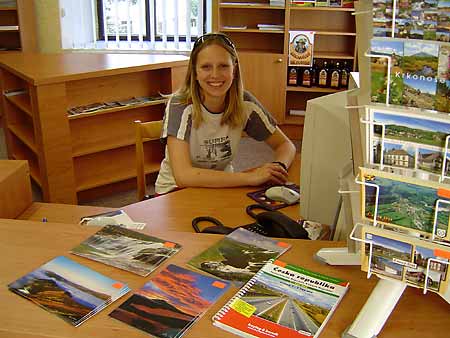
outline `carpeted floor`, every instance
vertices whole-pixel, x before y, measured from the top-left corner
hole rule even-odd
[[[236,171],[240,171],[249,168],[254,167],[266,162],[272,161],[273,157],[273,153],[270,147],[263,142],[258,142],[250,138],[243,138],[241,142],[233,164]],[[118,208],[129,204],[137,202],[135,189],[128,191],[119,193],[80,204],[85,205],[89,205],[109,207],[114,207]],[[6,147],[4,139],[3,129],[0,126],[0,159],[7,159]],[[33,199],[36,201],[42,201],[42,196],[39,187],[33,183]],[[151,194],[154,192],[153,186],[149,186],[147,192]],[[300,151],[301,146],[300,142],[295,142],[298,151]]]

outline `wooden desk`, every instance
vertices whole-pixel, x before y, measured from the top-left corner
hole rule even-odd
[[[0,284],[0,298],[2,302],[0,309],[0,337],[10,338],[19,337],[100,337],[144,337],[145,333],[109,317],[108,314],[122,303],[131,293],[110,306],[77,328],[71,326],[60,319],[8,290],[6,285],[59,255],[65,255],[76,261],[110,277],[126,282],[134,291],[142,286],[148,279],[80,257],[68,254],[69,250],[98,230],[96,227],[84,227],[73,224],[48,223],[0,219],[0,246],[2,250],[2,259],[0,263]],[[376,283],[377,278],[366,279],[366,275],[357,267],[335,267],[320,264],[312,258],[317,250],[322,247],[338,247],[345,243],[322,241],[286,240],[294,246],[281,257],[285,261],[303,266],[306,268],[350,281],[350,288],[320,337],[325,338],[337,338],[351,324]],[[382,331],[380,338],[390,337],[403,338],[444,337],[450,325],[450,306],[437,295],[430,293],[424,296],[419,290],[408,287]],[[166,263],[184,266],[189,259],[222,237],[218,235],[210,235],[164,231],[160,232],[152,231],[152,235],[180,243],[183,247],[179,253],[169,259]],[[211,317],[238,289],[232,288],[187,332],[186,337],[203,338],[207,336],[221,338],[236,337],[211,325]]]
[[[88,114],[68,115],[68,109],[88,104],[128,100],[134,97],[151,96],[170,93],[178,87],[186,71],[188,57],[180,55],[115,54],[64,53],[60,54],[39,54],[18,53],[0,55],[0,92],[15,92],[15,94],[2,95],[1,101],[4,114],[4,126],[9,159],[29,160],[31,177],[41,187],[45,202],[77,204],[79,199],[83,200],[135,185],[135,146],[135,128],[132,121],[139,119],[143,122],[162,119],[166,100],[161,100],[100,110]],[[146,173],[156,173],[163,157],[163,146],[158,142],[147,142],[145,146],[146,152]]]

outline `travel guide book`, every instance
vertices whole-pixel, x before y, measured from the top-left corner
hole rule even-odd
[[[446,139],[450,132],[450,120],[446,120],[439,114],[421,114],[412,112],[408,110],[393,110],[382,109],[376,106],[367,106],[366,111],[366,120],[370,122],[367,126],[368,144],[371,150],[369,154],[369,163],[380,169],[381,164],[392,172],[397,174],[410,176],[414,175],[421,179],[438,181],[450,175],[450,151],[448,150],[444,164]]]
[[[147,276],[163,262],[181,249],[180,245],[173,242],[151,236],[118,226],[114,225],[106,225],[93,235],[71,250],[71,253],[80,256],[122,269],[143,276]]]
[[[214,325],[228,331],[243,337],[256,337],[260,338],[275,337],[279,338],[318,337],[348,289],[349,282],[311,271],[295,265],[276,260],[266,264],[253,278],[249,280],[225,306],[214,315],[213,320]]]
[[[223,279],[240,283],[246,282],[266,263],[271,259],[275,259],[290,248],[290,244],[255,233],[241,228],[238,228],[204,251],[190,260],[188,265]]]
[[[406,283],[410,286],[423,289],[426,285],[427,290],[435,292],[442,296],[450,304],[449,271],[450,247],[427,241],[421,240],[419,238],[400,234],[381,228],[365,225],[362,229],[362,238],[365,242],[364,248],[361,252],[361,269],[366,272],[370,269],[371,272],[382,278],[387,278],[397,280]],[[372,244],[372,252],[370,256],[370,247]]]
[[[449,241],[449,218],[450,214],[448,204],[450,200],[450,186],[445,184],[422,180],[377,170],[365,168],[360,168],[360,179],[364,185],[361,191],[361,204],[362,218],[371,222],[376,217],[377,222],[391,228],[431,238],[434,232],[435,240]],[[434,225],[436,205],[438,200],[442,200],[439,206],[436,219],[436,227]]]
[[[38,305],[47,311],[56,315],[76,327],[130,291],[129,287],[125,283],[111,279],[103,275],[73,261],[68,258],[63,256],[59,256],[48,262],[37,269],[16,280],[8,285],[9,290],[29,300]]]
[[[168,265],[166,268],[150,279],[142,288],[138,290],[127,300],[110,314],[110,316],[146,332],[153,336],[163,338],[179,338],[201,317],[214,302],[220,298],[229,287],[229,283],[185,269],[175,265]]]

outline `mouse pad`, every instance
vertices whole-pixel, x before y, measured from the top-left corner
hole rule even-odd
[[[267,207],[271,210],[276,210],[290,205],[286,203],[279,201],[275,201],[265,196],[265,191],[271,187],[266,187],[266,188],[251,192],[247,193],[248,198],[249,197],[258,203]],[[286,184],[285,186],[299,193],[300,193],[300,189],[298,185],[294,184]]]

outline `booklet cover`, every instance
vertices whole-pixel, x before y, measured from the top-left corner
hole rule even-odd
[[[181,337],[229,287],[229,283],[185,269],[175,265],[169,265],[152,278],[126,301],[110,314],[110,316],[146,332],[156,337],[169,338]]]
[[[414,233],[429,238],[434,234],[438,240],[450,240],[449,231],[450,212],[447,203],[441,203],[436,213],[438,199],[450,203],[450,186],[440,183],[418,179],[367,168],[360,168],[360,178],[365,186],[361,190],[362,207],[361,205],[362,218],[370,221],[376,217],[377,222],[390,228],[409,233]]]
[[[75,326],[79,325],[100,311],[105,307],[130,291],[126,284],[109,278],[84,266],[77,263],[63,256],[59,256],[8,285],[9,290],[33,302],[49,312],[54,314]]]
[[[295,265],[276,260],[268,263],[250,280],[237,293],[213,318],[214,325],[241,336],[250,337],[272,337],[283,338],[306,337],[317,337],[323,329],[348,289],[349,282],[314,272]]]
[[[361,251],[361,267],[362,271],[369,271],[383,278],[388,278],[404,282],[413,287],[426,289],[440,294],[446,301],[450,303],[449,277],[448,273],[450,254],[450,247],[422,240],[416,237],[408,236],[397,233],[381,228],[365,225],[362,229],[362,237],[365,242],[364,248]]]
[[[209,248],[193,258],[188,263],[189,265],[220,278],[231,281],[240,282],[246,282],[267,262],[271,259],[277,258],[292,246],[290,244],[266,237],[241,228],[238,228]]]
[[[154,237],[115,225],[107,225],[76,247],[71,250],[71,253],[128,271],[144,276],[149,274],[167,259],[176,253],[181,249],[180,245],[173,242]]]

